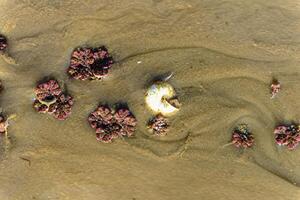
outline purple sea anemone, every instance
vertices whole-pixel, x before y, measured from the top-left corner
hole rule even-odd
[[[238,126],[234,129],[232,136],[232,142],[236,147],[241,148],[239,147],[247,148],[252,147],[254,143],[254,138],[252,134],[248,129],[247,125],[243,124],[242,124]]]
[[[48,113],[52,114],[55,118],[60,120],[64,120],[70,116],[73,104],[73,98],[69,95],[65,94],[61,94],[58,98],[57,101],[49,106]]]
[[[114,62],[112,57],[109,54],[107,49],[103,46],[102,47],[94,48],[78,48],[74,50],[71,56],[71,59],[70,64],[67,70],[67,73],[72,77],[79,80],[88,80],[86,79],[92,80],[96,79],[100,80],[104,78],[104,77],[108,75],[109,70]]]
[[[38,84],[35,90],[36,98],[40,101],[52,101],[52,100],[57,98],[58,96],[62,94],[62,91],[57,81],[55,80],[49,80],[49,81]]]
[[[68,117],[70,116],[73,103],[73,99],[70,95],[66,94],[63,93],[57,81],[52,79],[45,82],[38,84],[35,90],[36,98],[33,104],[33,106],[36,110],[37,112],[42,113],[47,113],[60,120],[64,120]]]
[[[283,146],[287,146],[288,149],[291,150],[295,149],[298,145],[300,141],[300,134],[299,125],[293,124],[289,125],[281,125],[276,127],[274,131],[275,136],[275,140],[278,145]]]
[[[108,143],[112,141],[112,140],[116,138],[126,136],[124,137],[129,137],[133,135],[137,123],[136,119],[130,111],[129,109],[123,108],[117,109],[117,110],[109,108],[109,107],[104,105],[100,105],[96,110],[89,115],[88,120],[89,123],[92,128],[95,129],[96,135],[97,140],[103,142]]]
[[[153,133],[154,134],[159,136],[163,136],[167,134],[169,126],[169,122],[168,121],[163,115],[159,114],[154,117],[148,122],[148,127]]]

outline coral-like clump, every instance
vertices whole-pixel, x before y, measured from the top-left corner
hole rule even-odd
[[[148,122],[148,127],[155,135],[162,136],[166,135],[169,129],[169,123],[168,121],[163,115],[159,114],[154,117]]]
[[[104,77],[108,75],[109,70],[114,62],[112,57],[109,54],[107,49],[103,46],[102,47],[94,48],[78,48],[74,50],[71,56],[71,59],[70,64],[67,70],[68,74],[72,77],[79,80],[88,80],[86,79],[92,80],[96,79],[100,80],[104,78]]]
[[[5,51],[5,50],[7,47],[8,46],[6,37],[2,35],[0,35],[0,53],[4,51]]]
[[[89,115],[88,120],[88,121],[90,125],[96,132],[96,136],[97,140],[103,142],[108,143],[112,141],[114,139],[120,137],[125,137],[123,136],[129,137],[133,135],[137,123],[136,119],[129,109],[126,108],[112,109],[109,107],[104,105],[100,105],[96,110]]]
[[[274,79],[271,85],[271,98],[274,98],[280,90],[281,89],[281,85],[279,81],[275,80]]]
[[[33,105],[37,112],[42,113],[47,113],[54,116],[55,118],[60,120],[64,120],[70,116],[73,103],[73,99],[70,95],[66,94],[64,94],[56,80],[51,79],[45,82],[38,84],[35,90],[36,98]]]
[[[287,146],[288,149],[291,150],[295,149],[298,145],[300,141],[300,129],[299,125],[293,124],[289,125],[281,125],[276,127],[274,131],[275,136],[275,140],[278,145],[283,146]]]
[[[245,148],[252,147],[254,143],[254,138],[252,134],[248,129],[247,125],[243,124],[242,124],[238,126],[234,129],[232,136],[232,142],[235,146],[239,148],[241,147]]]

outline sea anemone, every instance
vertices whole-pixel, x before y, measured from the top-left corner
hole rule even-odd
[[[137,123],[136,119],[129,109],[125,108],[113,109],[105,105],[100,105],[98,108],[89,115],[88,120],[89,123],[92,128],[95,129],[96,135],[97,140],[105,143],[109,143],[110,142],[114,139],[120,137],[129,137],[133,135]]]
[[[52,79],[38,84],[35,90],[36,99],[34,101],[33,106],[37,112],[42,113],[47,113],[60,120],[64,120],[70,116],[73,103],[73,99],[70,95],[63,93],[57,81]]]
[[[58,98],[57,101],[49,106],[48,113],[52,114],[55,118],[60,120],[64,120],[70,116],[73,104],[73,98],[69,95],[65,94],[61,94]]]
[[[152,132],[154,134],[158,136],[162,136],[166,135],[169,129],[169,123],[167,119],[163,116],[160,114],[159,114],[154,117],[148,122],[148,127]]]
[[[100,80],[104,78],[108,74],[109,70],[114,62],[112,57],[110,56],[106,47],[102,46],[103,47],[93,48],[87,48],[89,47],[82,48],[78,48],[76,49],[72,52],[70,64],[67,70],[68,74],[75,79],[82,80],[88,80],[86,79],[92,80],[96,79]]]
[[[245,148],[252,147],[254,143],[254,138],[252,134],[248,129],[248,126],[245,124],[240,124],[242,125],[238,125],[234,130],[232,136],[232,142],[235,146],[239,148],[241,147]]]
[[[49,80],[49,81],[38,84],[36,88],[35,89],[36,99],[46,104],[51,104],[51,102],[54,102],[58,96],[62,94],[62,91],[57,81],[55,80]]]
[[[298,145],[300,141],[300,129],[299,125],[293,124],[289,125],[281,125],[276,127],[274,131],[275,137],[275,142],[280,146],[287,146],[288,149],[291,150],[295,149]]]
[[[168,83],[163,81],[159,81],[151,85],[148,89],[145,96],[145,100],[147,105],[154,113],[159,114],[159,113],[163,115],[170,115],[176,113],[179,109],[179,103],[176,97],[176,93],[173,87],[173,86]]]

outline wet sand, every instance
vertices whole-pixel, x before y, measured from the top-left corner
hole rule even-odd
[[[222,0],[187,1],[161,0],[104,1],[98,0],[0,0],[0,32],[8,37],[10,57],[0,56],[0,76],[5,88],[0,97],[0,104],[6,114],[17,114],[17,118],[11,121],[9,129],[10,142],[0,141],[0,200],[52,199],[151,200],[157,199],[220,200],[256,199],[275,200],[296,200],[300,198],[300,150],[291,151],[275,145],[273,130],[278,123],[292,121],[299,122],[300,74],[300,4],[291,0],[248,1]],[[179,113],[171,118],[171,129],[166,137],[154,137],[146,130],[145,125],[151,114],[145,107],[144,99],[145,87],[153,77],[170,72],[175,73],[170,82],[177,90],[182,107]],[[138,129],[134,137],[117,140],[110,144],[103,144],[96,141],[94,133],[86,121],[88,115],[100,102],[113,103],[126,101],[138,120]],[[116,61],[108,79],[101,82],[94,82],[70,80],[65,72],[72,50],[79,46],[95,46],[106,45]],[[49,116],[36,113],[32,107],[35,83],[43,77],[50,75],[55,76],[75,99],[72,116],[62,123]],[[257,140],[253,149],[239,150],[229,144],[233,127],[239,123],[247,123]],[[275,99],[270,100],[269,85],[273,77],[282,82],[282,89]]]

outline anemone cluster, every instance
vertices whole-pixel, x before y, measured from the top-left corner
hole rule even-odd
[[[72,53],[69,68],[68,66],[67,72],[72,78],[80,80],[93,80],[97,79],[100,80],[107,76],[109,70],[114,62],[112,57],[109,54],[107,49],[103,46],[102,47],[94,48],[83,47],[75,49]]]
[[[299,125],[293,124],[289,124],[291,125],[280,125],[276,127],[274,131],[276,144],[277,143],[280,146],[286,146],[289,150],[293,150],[299,145],[300,139],[300,129]]]
[[[97,140],[106,143],[108,143],[115,139],[119,137],[131,137],[136,129],[137,121],[134,116],[128,108],[118,108],[114,109],[106,105],[101,105],[94,110],[88,117],[88,121],[90,125],[95,131]]]
[[[148,122],[148,127],[153,133],[154,134],[158,136],[163,136],[167,134],[169,126],[170,126],[168,119],[163,116],[164,115],[159,114],[154,117]]]
[[[53,79],[50,79],[50,80],[40,83],[36,86],[35,91],[35,100],[33,104],[33,106],[36,110],[37,112],[42,113],[47,113],[51,115],[55,118],[60,120],[64,120],[70,116],[72,107],[73,105],[73,98],[69,95],[63,92],[59,85],[57,81]]]
[[[112,108],[107,105],[101,105],[88,115],[88,122],[95,131],[97,140],[106,143],[108,143],[119,137],[132,137],[136,129],[137,121],[135,117],[129,109],[130,108],[118,107],[116,106]],[[148,108],[152,111],[154,115],[148,122],[147,127],[154,135],[161,136],[167,135],[170,125],[168,117],[179,111],[181,105],[178,101],[174,87],[165,81],[172,76],[172,72],[167,78],[155,82],[148,87],[145,96],[145,101]],[[75,79],[82,80],[101,80],[109,74],[109,71],[114,63],[114,59],[110,56],[106,47],[102,46],[96,48],[84,47],[80,47],[74,50],[71,55],[70,63],[67,69],[69,76]],[[66,120],[71,114],[73,103],[73,97],[62,90],[58,82],[54,78],[38,83],[35,89],[35,97],[33,105],[34,109],[40,113],[47,113],[59,120]],[[281,146],[285,146],[290,150],[296,149],[300,142],[300,126],[295,124],[277,126],[274,131],[276,143]],[[247,124],[240,124],[233,130],[230,143],[239,148],[249,148],[253,146],[254,142],[254,136],[249,130]],[[7,134],[8,123],[8,119],[0,112],[0,134]],[[270,87],[271,91],[271,98],[275,97],[281,88],[280,82],[274,79]],[[6,37],[0,34],[0,53],[4,52],[8,46]],[[2,85],[0,80],[0,92],[2,89]]]
[[[252,134],[249,130],[247,125],[245,124],[240,124],[242,125],[238,125],[233,131],[232,136],[232,142],[236,147],[241,148],[239,147],[247,148],[252,147],[254,143],[254,138]]]

